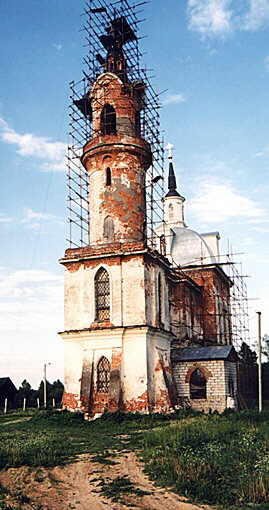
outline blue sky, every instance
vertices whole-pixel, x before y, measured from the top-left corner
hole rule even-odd
[[[175,163],[180,191],[186,198],[186,216],[188,225],[201,232],[219,230],[222,236],[222,253],[227,253],[227,238],[239,254],[234,260],[243,262],[243,273],[249,275],[248,288],[250,300],[250,319],[252,342],[256,332],[256,310],[262,310],[263,333],[269,332],[268,310],[269,306],[268,263],[269,248],[268,171],[269,167],[268,112],[269,48],[268,42],[269,20],[269,0],[155,0],[145,8],[146,21],[141,32],[149,36],[141,41],[146,52],[144,62],[154,70],[154,85],[157,92],[169,89],[162,94],[162,123],[166,140],[175,145]],[[34,387],[41,381],[43,362],[51,362],[48,372],[48,379],[62,378],[63,352],[57,332],[63,328],[63,270],[56,260],[64,254],[65,240],[66,196],[64,166],[64,154],[67,141],[69,81],[80,79],[84,52],[82,35],[79,31],[82,21],[81,14],[85,3],[81,0],[26,0],[1,0],[0,16],[3,21],[0,35],[2,49],[0,93],[0,169],[2,182],[0,208],[1,258],[0,263],[0,321],[1,341],[0,376],[11,376],[17,385],[26,377]]]

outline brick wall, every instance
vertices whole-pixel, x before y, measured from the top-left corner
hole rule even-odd
[[[181,362],[174,365],[173,370],[179,400],[189,399],[192,408],[209,413],[209,410],[221,412],[225,410],[227,403],[226,374],[224,360],[213,360],[215,361],[187,362]],[[207,399],[190,399],[190,391],[189,376],[191,371],[196,369],[197,367],[206,375],[207,381]]]

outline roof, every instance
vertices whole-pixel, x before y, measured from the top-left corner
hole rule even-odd
[[[172,355],[173,361],[191,361],[214,360],[224,360],[229,358],[235,360],[237,359],[237,354],[233,346],[229,345],[217,345],[219,346],[199,347],[200,346],[194,347],[179,348],[174,350]]]
[[[4,387],[9,386],[10,388],[16,392],[17,390],[15,386],[9,377],[3,377],[1,378],[0,379],[0,390],[6,388]]]
[[[173,231],[175,235],[173,238],[171,250],[171,255],[173,259],[176,264],[182,267],[193,265],[201,265],[209,263],[214,265],[217,261],[211,249],[201,235],[194,231],[188,228],[184,227],[173,227]]]

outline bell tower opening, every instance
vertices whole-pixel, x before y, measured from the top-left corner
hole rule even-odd
[[[101,128],[100,130],[102,135],[115,135],[116,133],[116,112],[113,106],[109,104],[105,104],[102,110],[101,115]]]

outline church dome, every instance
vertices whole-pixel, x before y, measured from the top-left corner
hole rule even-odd
[[[194,231],[190,229],[182,227],[174,227],[173,230],[174,234],[171,249],[171,254],[173,261],[176,265],[186,266],[216,263],[216,259],[212,251],[201,235]]]

